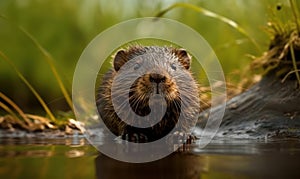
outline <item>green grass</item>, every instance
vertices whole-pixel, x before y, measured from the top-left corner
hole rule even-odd
[[[260,53],[261,50],[258,44],[255,39],[250,36],[246,31],[246,30],[241,27],[238,23],[233,20],[216,13],[213,12],[202,7],[198,6],[188,3],[175,3],[173,4],[160,12],[155,16],[157,17],[161,17],[168,12],[176,8],[183,8],[187,10],[188,11],[190,10],[195,11],[207,17],[209,17],[213,18],[230,26],[237,31],[243,35],[250,40]]]
[[[71,99],[69,94],[59,74],[58,73],[56,66],[55,68],[54,60],[50,53],[36,40],[34,36],[25,30],[22,26],[14,25],[14,27],[21,31],[24,35],[30,39],[37,49],[41,52],[53,73],[54,77],[55,78],[66,101],[70,108],[71,109],[73,109],[73,107]],[[9,22],[9,19],[2,15],[0,15],[0,19],[1,18]]]
[[[46,103],[43,99],[35,89],[30,83],[19,70],[14,64],[4,53],[0,51],[0,55],[6,62],[10,64],[10,65],[14,70],[19,78],[21,79],[34,95],[39,102],[40,104],[48,115],[50,119],[54,122],[57,120],[49,108]],[[12,102],[9,103],[12,104]],[[24,119],[26,119],[25,117]]]
[[[257,59],[252,63],[252,67],[256,69],[263,69],[263,74],[268,74],[272,73],[282,79],[281,80],[283,84],[288,78],[293,79],[297,82],[298,86],[300,86],[299,64],[299,55],[295,56],[299,53],[300,44],[299,43],[300,38],[299,23],[298,12],[299,14],[298,6],[294,0],[289,0],[289,8],[282,9],[281,5],[277,5],[277,11],[282,11],[283,9],[284,16],[276,16],[276,13],[272,12],[272,21],[268,23],[268,31],[271,37],[271,41],[270,45],[269,50],[264,53],[264,55]]]

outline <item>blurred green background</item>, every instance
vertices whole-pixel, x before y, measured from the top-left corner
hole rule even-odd
[[[34,36],[38,41],[55,59],[55,64],[67,88],[70,92],[73,74],[76,63],[85,47],[97,34],[115,24],[132,18],[152,16],[176,2],[185,2],[200,6],[237,22],[259,45],[259,50],[244,36],[236,30],[223,22],[188,9],[176,8],[163,16],[186,24],[198,31],[208,42],[215,51],[223,67],[226,77],[232,81],[239,81],[239,75],[235,71],[244,69],[251,60],[246,54],[259,56],[267,49],[270,39],[264,29],[268,21],[271,9],[276,9],[276,5],[280,4],[285,9],[288,5],[288,0],[228,0],[224,1],[216,0],[163,0],[84,0],[0,0],[0,14],[4,16],[9,20],[0,19],[0,50],[8,56],[38,91],[51,108],[57,110],[69,110],[64,98],[50,69],[43,56],[30,39],[17,29],[15,25],[21,26]],[[0,91],[10,97],[25,110],[31,112],[35,110],[40,111],[41,107],[35,98],[13,70],[4,60],[0,58]],[[280,17],[283,12],[278,12]]]

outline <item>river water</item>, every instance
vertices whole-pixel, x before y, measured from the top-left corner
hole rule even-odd
[[[83,178],[87,179],[92,178],[110,179],[117,178],[176,178],[254,178],[300,178],[300,140],[287,140],[281,139],[269,141],[245,140],[215,140],[203,149],[198,148],[196,144],[190,145],[188,151],[176,152],[163,159],[149,163],[135,164],[120,162],[101,154],[83,138],[60,138],[50,139],[28,138],[0,138],[0,179],[21,178]]]

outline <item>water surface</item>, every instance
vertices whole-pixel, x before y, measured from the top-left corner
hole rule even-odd
[[[300,178],[300,140],[294,140],[257,141],[253,140],[220,140],[214,141],[204,149],[198,148],[196,144],[188,146],[189,151],[176,152],[165,158],[157,161],[141,164],[134,164],[117,161],[101,154],[83,138],[41,139],[36,138],[32,139],[24,138],[0,138],[0,178],[105,178],[198,178],[293,178]]]

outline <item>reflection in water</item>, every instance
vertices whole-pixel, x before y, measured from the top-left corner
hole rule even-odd
[[[74,150],[70,150],[65,153],[65,154],[68,158],[72,158],[84,156],[85,154],[86,153],[82,150],[72,149]]]
[[[6,139],[0,138],[0,178],[83,178],[87,179],[92,178],[106,179],[123,178],[169,178],[173,179],[208,178],[292,178],[300,178],[300,141],[298,140],[261,142],[253,140],[243,140],[215,141],[203,149],[198,148],[197,145],[190,145],[190,151],[180,152],[176,152],[163,159],[153,162],[138,164],[128,163],[117,161],[97,152],[93,146],[87,144],[85,140],[48,139],[39,140],[35,139],[31,141],[28,139]]]
[[[83,178],[87,179],[91,178],[95,178],[94,161],[95,158],[98,153],[94,147],[88,145],[84,138],[78,139],[68,139],[64,138],[60,139],[40,139],[20,138],[0,138],[0,179],[23,178],[47,178],[51,179],[55,178]]]
[[[136,179],[145,178],[171,178],[169,179],[178,178],[188,179],[199,178],[257,178],[300,178],[300,154],[294,154],[258,155],[233,156],[231,155],[196,155],[175,153],[165,158],[157,161],[147,163],[137,164],[121,162],[110,158],[101,154],[96,158],[96,175],[98,179],[103,179],[138,178]]]
[[[96,159],[96,175],[98,179],[113,179],[128,178],[132,179],[137,178],[137,179],[146,178],[164,178],[168,179],[179,178],[199,178],[200,174],[204,168],[203,164],[205,164],[205,157],[195,157],[194,155],[181,153],[173,153],[167,157],[153,162],[145,163],[131,163],[121,162],[110,158],[100,153]]]
[[[34,136],[36,137],[15,137],[17,138],[11,137],[5,138],[0,135],[0,146],[6,145],[4,146],[13,145],[31,145],[31,144],[36,146],[41,145],[45,146],[48,145],[63,145],[75,147],[78,146],[83,146],[89,144],[85,139],[83,136],[79,137],[69,137],[71,138],[63,137],[59,138],[57,137],[49,138],[39,137],[41,138]]]
[[[219,142],[211,144],[206,149],[200,149],[195,146],[191,147],[191,152],[176,152],[163,159],[156,161],[147,163],[137,164],[122,162],[112,159],[102,154],[99,154],[95,161],[96,165],[96,175],[98,179],[131,178],[215,178],[287,178],[300,178],[300,145],[299,141],[284,141],[265,143],[260,143],[251,140],[249,141],[243,141]]]
[[[8,157],[6,158],[13,157],[20,157],[18,156],[27,157],[49,157],[53,156],[54,153],[52,151],[46,150],[35,150],[17,151],[12,150],[2,151],[0,149],[0,157]]]

